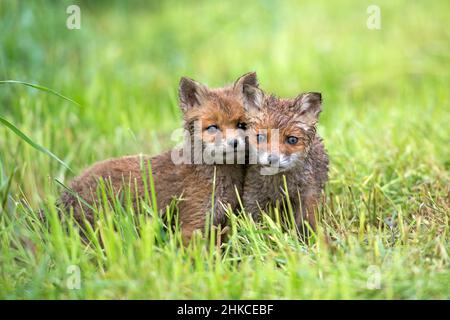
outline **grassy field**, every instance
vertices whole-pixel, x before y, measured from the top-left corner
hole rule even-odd
[[[139,2],[77,1],[81,9],[81,30],[69,30],[66,25],[68,1],[8,1],[0,1],[0,80],[18,80],[46,86],[76,101],[79,106],[50,93],[19,84],[0,83],[0,116],[13,124],[35,142],[51,151],[69,165],[72,171],[35,149],[0,122],[0,299],[120,298],[167,299],[259,299],[450,299],[449,241],[450,165],[450,107],[449,103],[450,73],[450,3],[446,1],[375,1],[381,10],[381,30],[371,30],[366,27],[368,1],[253,1]],[[332,162],[326,202],[322,208],[319,233],[308,245],[300,242],[292,232],[283,232],[276,221],[266,218],[260,226],[232,215],[232,236],[219,248],[200,240],[191,249],[178,246],[179,234],[165,231],[162,220],[154,216],[149,204],[143,204],[144,214],[136,218],[128,207],[115,208],[114,220],[107,211],[97,224],[105,246],[94,241],[89,245],[83,244],[70,218],[66,227],[59,222],[54,204],[65,184],[89,164],[109,157],[137,153],[156,154],[173,146],[170,133],[182,124],[177,102],[177,87],[180,76],[186,75],[213,86],[220,86],[251,70],[257,71],[263,89],[290,98],[302,91],[321,91],[325,101],[319,127]],[[37,209],[44,208],[49,224],[36,220]],[[326,246],[322,241],[324,233],[330,235],[334,245]]]

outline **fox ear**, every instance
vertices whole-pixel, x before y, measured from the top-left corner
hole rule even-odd
[[[248,85],[252,86],[257,87],[259,86],[256,72],[250,72],[243,75],[236,80],[234,84],[234,88],[241,91],[245,85]]]
[[[183,112],[184,112],[193,107],[201,105],[205,99],[208,92],[208,88],[204,85],[192,79],[185,77],[181,77],[179,85],[179,94],[180,106]]]
[[[313,126],[318,120],[319,115],[321,111],[322,105],[322,98],[321,93],[313,92],[309,92],[307,93],[303,93],[298,96],[295,101],[295,106],[299,111],[299,115],[303,118],[305,122]]]
[[[245,84],[247,85],[244,85],[242,95],[244,107],[246,111],[259,111],[262,107],[264,99],[264,92],[260,89],[257,87],[249,85]]]
[[[252,72],[245,74],[237,79],[234,84],[234,89],[243,100],[244,108],[248,111],[252,109],[259,109],[262,105],[263,100],[264,96],[263,92],[258,88],[259,84],[257,78],[256,72]]]

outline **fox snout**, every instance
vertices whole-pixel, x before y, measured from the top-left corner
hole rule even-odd
[[[280,157],[278,155],[274,154],[270,154],[267,156],[267,160],[270,165],[276,164],[280,162],[279,161]]]
[[[234,130],[230,129],[223,133],[219,132],[215,135],[213,144],[217,147],[223,147],[224,152],[226,153],[230,152],[234,152],[238,150],[244,149],[245,145],[245,135],[238,131],[241,130]]]
[[[228,139],[227,142],[230,147],[233,147],[233,149],[237,149],[237,148],[239,144],[239,140],[236,138],[230,138],[232,139]]]
[[[245,135],[239,130],[234,130],[230,129],[223,132],[218,131],[213,134],[203,135],[203,157],[207,163],[225,163],[229,164],[238,163],[243,163],[245,160],[245,150],[246,142]]]
[[[302,158],[302,153],[296,153],[288,154],[272,152],[259,152],[257,159],[259,165],[270,167],[277,168],[284,171],[290,169],[298,161]]]
[[[236,150],[240,150],[245,148],[245,135],[239,132],[239,130],[232,130],[236,132],[227,132],[226,141],[228,148],[231,148],[236,151]]]
[[[280,155],[276,153],[272,153],[263,152],[259,153],[259,155],[258,160],[259,164],[270,166],[275,166],[279,165],[280,161]]]
[[[273,153],[261,152],[259,155],[259,164],[270,166],[278,166],[280,163],[280,155],[277,153]]]

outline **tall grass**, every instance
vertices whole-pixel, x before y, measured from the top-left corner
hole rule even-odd
[[[449,158],[449,31],[446,26],[450,13],[448,2],[379,1],[382,17],[382,30],[366,29],[366,4],[356,1],[282,1],[219,2],[201,1],[190,4],[175,1],[118,3],[81,1],[82,30],[68,30],[65,26],[67,2],[26,2],[0,1],[0,80],[11,79],[31,84],[43,85],[80,105],[29,86],[8,83],[0,85],[0,298],[200,298],[308,298],[404,298],[449,299]],[[178,78],[184,74],[213,86],[224,85],[247,71],[257,70],[262,88],[279,95],[293,97],[301,91],[322,91],[325,106],[318,125],[331,159],[330,178],[326,191],[326,199],[319,213],[319,229],[309,242],[300,241],[289,224],[288,203],[281,203],[258,224],[229,211],[229,238],[219,246],[212,241],[220,230],[210,229],[211,237],[197,237],[193,246],[183,248],[178,226],[171,228],[177,213],[173,203],[164,217],[156,216],[150,176],[147,180],[149,193],[137,208],[119,198],[96,209],[97,224],[82,234],[70,214],[60,217],[55,204],[65,184],[91,162],[118,155],[142,153],[154,154],[172,147],[171,132],[182,124],[176,96]],[[34,147],[33,143],[58,156],[73,172]],[[99,192],[100,203],[108,195],[107,180]],[[80,273],[80,289],[72,286],[78,269]],[[43,209],[46,221],[39,220],[39,207]],[[325,244],[324,235],[330,235],[331,245]]]

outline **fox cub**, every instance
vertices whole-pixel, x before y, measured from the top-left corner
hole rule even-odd
[[[188,243],[194,231],[203,230],[207,214],[213,212],[213,225],[226,225],[225,211],[229,205],[233,210],[237,205],[236,190],[242,194],[244,174],[244,166],[228,159],[245,158],[246,109],[256,107],[252,105],[253,100],[247,98],[244,94],[244,87],[258,88],[256,73],[248,73],[237,79],[233,85],[214,89],[188,78],[181,78],[179,86],[179,102],[183,114],[186,137],[183,148],[175,150],[183,153],[184,163],[175,163],[172,150],[153,157],[137,155],[111,159],[94,164],[71,182],[70,189],[62,194],[60,202],[66,210],[73,208],[74,216],[78,221],[82,221],[84,215],[90,223],[94,222],[93,212],[89,207],[97,203],[96,189],[101,178],[111,186],[116,195],[128,185],[132,192],[134,205],[144,197],[149,182],[143,181],[143,176],[149,177],[148,173],[143,173],[141,167],[148,168],[147,164],[150,160],[158,207],[164,211],[174,198],[180,199],[178,203],[179,218],[182,232],[183,242]],[[215,176],[214,200],[212,202],[213,182]]]
[[[286,196],[283,178],[285,176],[289,198],[295,217],[295,221],[299,231],[305,230],[303,222],[307,221],[312,228],[316,228],[315,210],[321,197],[321,193],[328,178],[328,168],[329,160],[321,139],[316,132],[316,127],[322,104],[321,94],[312,92],[301,94],[294,99],[283,99],[268,95],[258,88],[250,85],[244,88],[245,91],[250,92],[256,102],[248,112],[249,138],[251,155],[255,158],[247,168],[244,186],[243,204],[246,209],[256,220],[260,217],[260,212]]]

